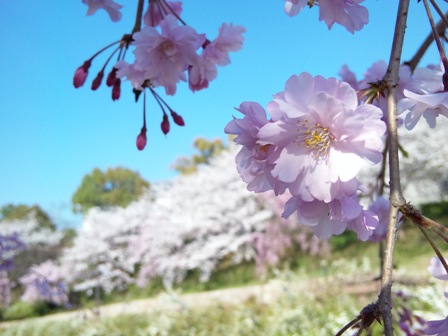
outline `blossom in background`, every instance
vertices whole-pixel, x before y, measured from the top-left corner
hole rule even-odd
[[[63,281],[63,272],[60,267],[56,266],[52,261],[49,260],[41,264],[32,266],[26,275],[22,276],[19,280],[21,284],[25,287],[25,291],[21,298],[23,301],[30,302],[35,302],[41,300],[48,302],[51,302],[57,305],[68,305],[68,290]]]
[[[317,4],[319,8],[319,20],[325,22],[329,29],[331,29],[335,22],[345,27],[349,32],[353,33],[362,29],[369,21],[369,15],[366,7],[358,5],[365,0],[315,0],[311,1],[305,0],[286,0],[284,8],[287,15],[294,16],[300,12],[305,5],[312,7]]]
[[[98,9],[102,9],[106,11],[108,14],[111,20],[115,22],[119,21],[122,17],[122,12],[121,14],[120,10],[122,6],[112,0],[82,0],[82,2],[88,6],[88,9],[86,15],[93,15]]]
[[[378,196],[369,206],[369,210],[374,213],[378,216],[378,224],[372,234],[368,239],[373,242],[377,242],[384,241],[386,238],[388,226],[388,221],[390,205],[390,201],[382,196]],[[398,219],[398,223],[397,227],[401,226],[401,218],[402,216],[400,212]]]

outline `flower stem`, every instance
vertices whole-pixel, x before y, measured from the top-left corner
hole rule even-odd
[[[136,18],[134,27],[132,31],[132,35],[133,34],[140,31],[141,30],[142,22],[143,10],[144,4],[144,0],[138,0],[137,10],[136,14]]]
[[[390,197],[391,205],[389,215],[389,220],[384,257],[382,276],[382,284],[379,296],[379,308],[382,314],[384,325],[384,331],[386,336],[393,336],[391,291],[392,287],[393,256],[396,237],[398,214],[398,208],[406,203],[402,194],[399,169],[399,150],[397,124],[397,89],[399,77],[399,71],[409,5],[410,0],[400,0],[399,3],[395,28],[394,35],[387,73],[384,78],[388,88],[388,120],[387,118],[388,130],[389,161],[390,179]]]

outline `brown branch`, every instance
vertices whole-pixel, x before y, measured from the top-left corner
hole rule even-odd
[[[399,150],[397,124],[397,89],[399,77],[399,71],[409,5],[409,0],[400,0],[399,3],[392,47],[388,68],[384,80],[388,88],[388,121],[387,119],[388,131],[389,161],[390,179],[390,197],[391,205],[389,215],[389,223],[384,256],[382,283],[378,304],[384,321],[384,331],[386,336],[392,336],[393,332],[391,295],[392,283],[393,259],[394,248],[396,237],[398,214],[398,207],[403,205],[405,202],[401,189],[399,167]]]
[[[143,13],[144,1],[145,0],[138,0],[138,2],[136,14],[136,18],[133,30],[132,29],[132,34],[133,34],[140,31],[141,30]]]

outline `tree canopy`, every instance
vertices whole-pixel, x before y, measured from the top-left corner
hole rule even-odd
[[[13,221],[17,220],[22,221],[32,217],[37,221],[39,228],[47,228],[51,230],[56,230],[56,226],[53,222],[48,214],[37,205],[30,206],[22,204],[18,205],[10,204],[6,204],[0,208],[0,221]]]
[[[223,151],[226,147],[223,143],[221,139],[209,140],[202,138],[197,138],[193,144],[195,148],[199,151],[199,154],[195,154],[190,157],[181,156],[176,159],[172,166],[174,170],[178,172],[183,175],[187,175],[193,173],[197,171],[197,167],[201,164],[209,164],[211,158],[216,156]]]
[[[138,173],[126,168],[117,167],[115,168],[109,168],[106,172],[102,172],[100,169],[96,168],[89,174],[85,175],[80,185],[72,197],[73,211],[79,213],[86,213],[90,208],[97,207],[103,209],[115,206],[125,207],[133,201],[137,200],[150,185],[147,181],[142,178]]]

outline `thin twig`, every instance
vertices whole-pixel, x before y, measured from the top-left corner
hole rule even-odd
[[[357,316],[343,327],[335,336],[340,336],[344,334],[344,333],[359,321],[361,320],[361,315],[359,315]]]
[[[446,272],[448,273],[448,265],[445,259],[440,251],[437,246],[429,235],[426,231],[425,229],[420,226],[418,226],[419,228],[422,232],[425,237],[428,241],[438,257],[444,267]]]
[[[410,61],[405,62],[405,64],[409,66],[411,70],[411,72],[415,72],[414,71],[430,46],[434,40],[434,36],[432,32],[433,31],[431,31],[426,38]],[[441,20],[437,23],[436,29],[439,34],[439,35],[443,35],[446,29],[445,23]],[[444,17],[448,17],[448,12],[446,12]]]

